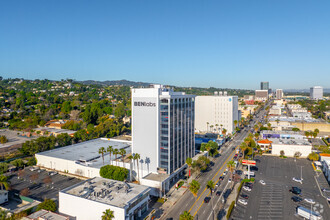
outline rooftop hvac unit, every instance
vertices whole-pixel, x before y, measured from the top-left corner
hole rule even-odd
[[[214,94],[216,96],[220,95],[219,94],[218,91],[215,91]]]

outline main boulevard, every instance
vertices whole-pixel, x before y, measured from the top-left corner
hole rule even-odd
[[[195,198],[189,190],[177,201],[175,205],[170,208],[161,219],[179,219],[180,214],[181,214],[185,211],[189,211],[194,217],[194,219],[202,219],[204,220],[213,219],[212,207],[214,207],[216,217],[217,215],[219,205],[220,207],[221,201],[220,196],[216,196],[214,192],[211,196],[209,191],[206,187],[207,182],[211,180],[216,183],[218,182],[219,178],[224,171],[227,167],[227,162],[231,160],[235,154],[236,151],[247,136],[249,132],[257,122],[263,120],[265,110],[261,110],[259,114],[256,115],[251,123],[249,128],[244,128],[240,133],[236,134],[234,138],[229,142],[222,146],[222,155],[214,160],[214,165],[210,171],[201,174],[197,180],[201,185],[200,189],[197,196]],[[217,190],[221,191],[226,187],[228,180],[227,176]],[[204,203],[204,197],[211,197],[211,200],[209,203]]]

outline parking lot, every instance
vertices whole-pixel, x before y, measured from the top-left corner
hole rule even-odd
[[[15,193],[19,193],[25,196],[32,198],[36,200],[42,201],[46,198],[51,199],[51,198],[58,199],[58,191],[73,185],[82,181],[82,180],[76,178],[58,174],[57,173],[53,175],[49,175],[50,172],[45,170],[39,170],[31,171],[30,168],[26,168],[22,171],[19,171],[12,174],[9,178],[11,185],[12,191]]]
[[[316,174],[312,167],[311,163],[305,159],[297,159],[289,158],[283,159],[278,157],[268,156],[256,156],[258,171],[256,171],[255,182],[250,192],[242,189],[240,195],[245,194],[250,198],[244,199],[249,203],[245,205],[238,203],[234,209],[231,218],[234,219],[299,219],[299,217],[295,216],[297,206],[302,206],[311,210],[311,204],[305,201],[304,200],[306,198],[314,199],[315,203],[312,207],[313,211],[320,213],[325,220],[330,214],[330,212],[327,200],[322,195],[314,177]],[[298,196],[303,200],[301,202],[294,202],[290,199],[295,195],[288,191],[294,186],[301,188],[301,195]],[[293,177],[300,178],[302,172],[303,183],[301,184],[292,180]],[[264,180],[265,185],[260,184],[259,180]]]

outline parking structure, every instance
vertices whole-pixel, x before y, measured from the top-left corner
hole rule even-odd
[[[63,189],[78,183],[82,181],[82,180],[76,178],[54,173],[50,175],[53,171],[39,170],[39,169],[31,171],[31,167],[28,167],[23,170],[14,173],[8,178],[11,184],[12,192],[17,194],[22,193],[29,197],[42,202],[45,198],[52,199],[58,199],[59,190]]]
[[[237,203],[230,218],[232,219],[289,219],[300,219],[296,215],[296,206],[302,206],[309,209],[312,207],[313,211],[322,215],[325,220],[330,214],[330,210],[326,198],[321,195],[320,188],[316,181],[316,173],[313,169],[311,163],[305,159],[300,159],[288,158],[284,159],[272,156],[257,156],[256,158],[258,170],[256,172],[255,182],[250,192],[242,189],[239,195],[244,194],[249,196],[249,198],[245,200],[249,203],[245,205]],[[291,198],[296,195],[288,191],[294,186],[301,188],[301,194],[297,195],[303,199],[299,202],[292,201]],[[294,177],[301,178],[301,172],[302,174],[303,183],[301,184],[292,180]],[[306,197],[315,201],[314,206],[304,200]],[[265,185],[260,184],[259,180],[264,180]]]

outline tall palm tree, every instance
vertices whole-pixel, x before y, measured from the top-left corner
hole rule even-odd
[[[234,122],[235,128],[237,125],[238,121],[236,120],[234,120]]]
[[[219,132],[219,128],[218,130],[219,124],[215,124],[216,128],[214,129],[218,132]]]
[[[138,180],[139,181],[140,180],[139,175],[139,166],[140,154],[136,153],[134,156],[134,160],[136,160],[137,166]]]
[[[208,133],[209,122],[207,122],[207,131]]]
[[[212,190],[214,189],[215,185],[215,183],[211,180],[209,181],[208,181],[206,186],[208,190],[209,188],[211,195],[212,197]]]
[[[180,215],[179,220],[192,220],[195,218],[189,213],[191,212],[185,211]]]
[[[102,155],[103,163],[104,166],[104,153],[106,153],[106,151],[104,147],[100,147],[102,148],[99,148],[99,152],[98,153]]]
[[[132,167],[131,166],[133,158],[134,159],[133,155],[129,155],[128,158],[130,161],[130,183],[132,180]]]
[[[248,147],[248,145],[244,142],[242,142],[240,146],[240,148],[243,153],[243,157],[241,158],[245,159],[245,152]]]
[[[110,220],[114,219],[114,211],[109,210],[111,209],[107,209],[103,212],[102,219],[103,220]]]
[[[119,153],[119,151],[116,147],[116,150],[115,148],[113,154],[115,155],[116,165],[117,167],[118,165],[117,156]]]
[[[227,163],[227,167],[228,167],[231,173],[232,178],[233,180],[233,171],[235,167],[235,162],[232,160]]]
[[[8,190],[10,186],[10,183],[7,177],[8,176],[1,175],[0,178],[0,182],[1,190],[5,189]]]
[[[211,125],[210,126],[210,130],[213,134],[213,127],[215,126]]]
[[[112,162],[111,157],[114,150],[112,146],[108,146],[107,151],[108,153],[109,151],[110,157],[110,165],[112,165],[111,160]]]
[[[196,180],[192,180],[192,181],[189,185],[189,189],[191,193],[192,193],[194,197],[197,197],[198,192],[200,188],[200,183]]]
[[[223,130],[222,128],[222,134],[225,136],[227,132],[228,131],[224,128]]]
[[[186,162],[188,166],[189,171],[188,176],[189,179],[191,167],[192,165],[192,158],[188,158],[187,157]]]
[[[126,150],[122,148],[123,149],[120,149],[119,153],[121,154],[122,158],[123,168],[124,166],[124,155],[126,154]]]

